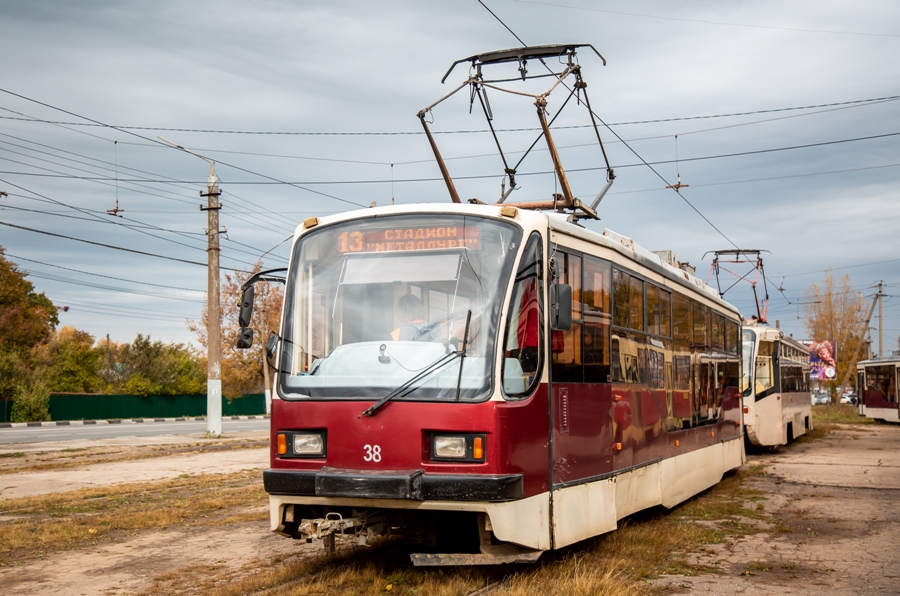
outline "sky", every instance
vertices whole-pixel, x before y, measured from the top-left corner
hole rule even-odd
[[[900,324],[900,43],[900,3],[887,0],[837,1],[645,2],[569,0],[397,1],[216,2],[58,1],[51,3],[0,3],[0,193],[0,245],[37,288],[62,308],[61,323],[86,330],[99,340],[130,342],[139,333],[165,341],[197,343],[185,321],[199,318],[207,286],[204,196],[209,164],[158,140],[162,137],[216,162],[221,185],[222,267],[246,271],[265,253],[265,268],[285,266],[290,243],[285,241],[305,218],[377,205],[450,201],[416,114],[466,80],[467,66],[458,67],[442,86],[441,79],[454,60],[489,51],[526,45],[591,43],[607,63],[585,48],[578,54],[593,110],[606,126],[599,130],[617,178],[588,229],[610,228],[651,250],[672,250],[707,280],[715,249],[763,249],[770,322],[803,339],[804,291],[832,270],[836,278],[846,274],[869,305],[882,282],[884,352],[899,348]],[[499,199],[503,167],[478,106],[471,114],[464,91],[434,108],[432,128],[462,198]],[[555,137],[575,195],[590,202],[604,184],[604,163],[583,107],[568,106],[558,118]],[[503,147],[516,161],[535,138],[538,122],[530,99],[491,92],[489,97]],[[555,184],[547,151],[535,150],[523,161],[510,202],[549,199]],[[746,317],[756,313],[752,287],[740,282],[724,294]],[[548,99],[551,117],[565,100],[565,90],[556,90]],[[877,352],[878,318],[869,325]],[[735,273],[752,273],[749,265],[731,265]],[[680,194],[667,188],[681,178]],[[736,280],[722,276],[723,289]]]

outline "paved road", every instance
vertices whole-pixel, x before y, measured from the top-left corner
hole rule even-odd
[[[6,428],[0,429],[0,444],[116,438],[121,437],[142,437],[166,435],[203,435],[206,431],[206,421],[182,421],[180,422],[153,422],[92,425]],[[269,430],[269,419],[258,419],[256,420],[222,420],[223,434],[240,432]]]

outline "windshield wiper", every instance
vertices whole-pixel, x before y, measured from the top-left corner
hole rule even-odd
[[[462,347],[460,355],[460,361],[458,375],[456,390],[455,401],[459,401],[460,396],[462,373],[463,375],[463,366],[467,348],[472,310],[468,309]]]
[[[442,356],[423,370],[405,382],[396,389],[361,413],[358,417],[366,416],[371,417],[384,405],[391,400],[407,391],[413,385],[426,376],[438,370],[453,361],[454,358],[463,354],[464,352],[459,350],[455,350]]]

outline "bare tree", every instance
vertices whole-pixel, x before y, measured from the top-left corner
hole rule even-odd
[[[277,332],[280,319],[283,297],[282,287],[276,284],[258,283],[251,325],[254,331],[254,343],[250,349],[240,350],[236,348],[239,326],[238,319],[242,285],[252,274],[261,270],[261,262],[257,262],[251,272],[227,274],[221,288],[222,314],[221,340],[223,395],[231,399],[249,393],[262,393],[264,388],[266,359],[265,354],[265,342],[271,330]],[[207,329],[208,311],[205,304],[199,321],[187,320],[188,328],[197,335],[199,341],[206,349],[208,341]]]

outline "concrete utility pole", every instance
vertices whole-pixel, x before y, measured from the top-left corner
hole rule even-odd
[[[884,357],[883,336],[883,313],[882,309],[883,299],[883,283],[879,281],[878,287],[877,298],[879,306],[878,310],[879,328],[879,346],[878,357]]]
[[[222,404],[221,361],[221,327],[219,253],[219,216],[218,212],[221,207],[218,201],[221,192],[213,161],[160,136],[159,139],[172,146],[201,159],[210,164],[207,192],[199,194],[208,198],[207,208],[200,204],[200,211],[208,211],[208,227],[206,231],[208,238],[208,310],[207,315],[208,371],[207,394],[207,436],[218,437],[222,434]]]
[[[201,210],[208,211],[208,309],[207,316],[208,348],[207,416],[207,436],[218,437],[222,434],[222,412],[221,347],[220,282],[219,263],[220,250],[219,241],[219,204],[218,199],[220,195],[219,180],[215,172],[214,163],[208,160],[210,164],[207,193],[199,193],[208,199],[207,207],[200,206]]]

